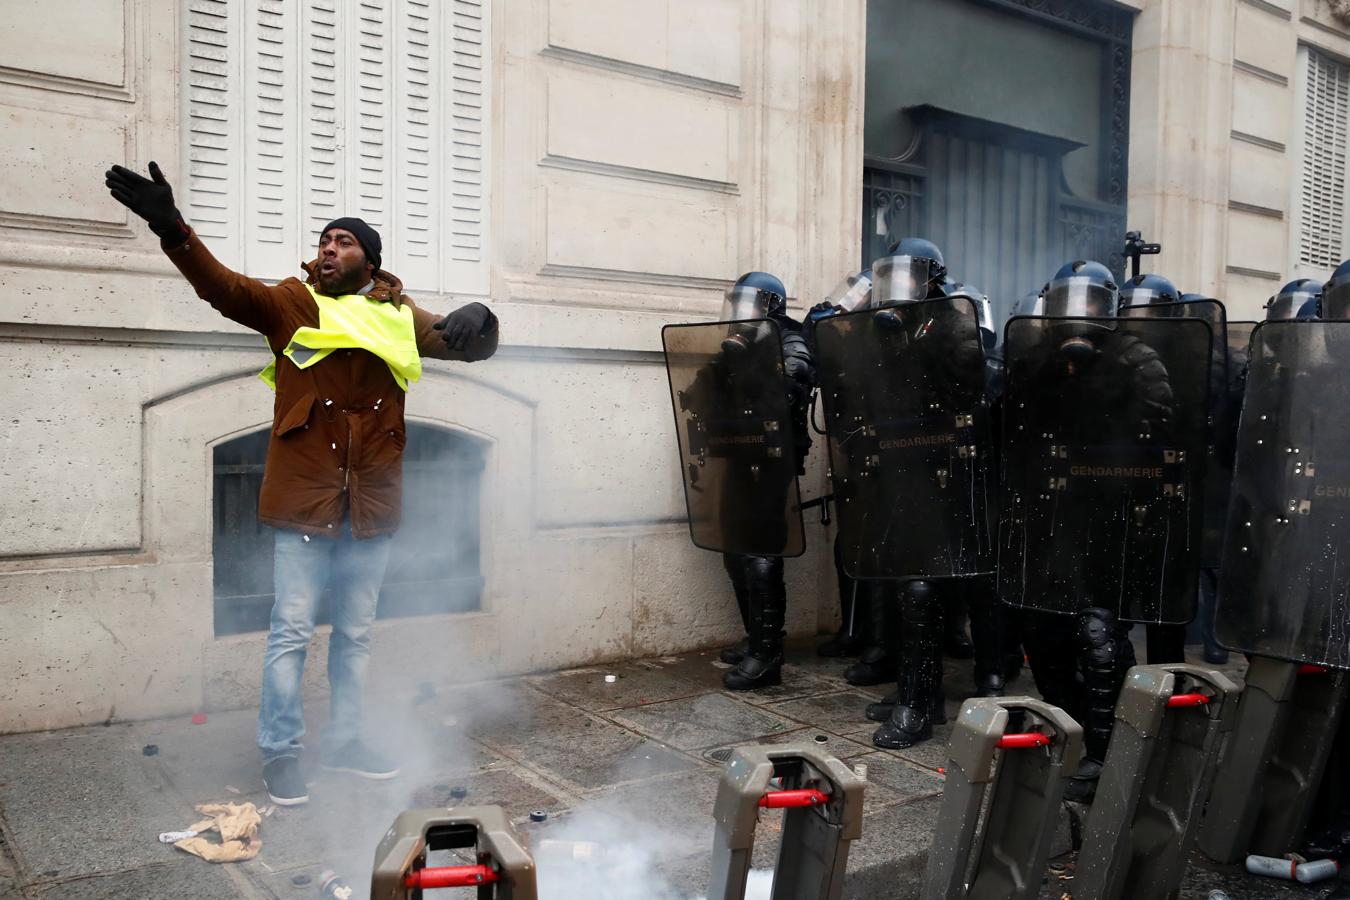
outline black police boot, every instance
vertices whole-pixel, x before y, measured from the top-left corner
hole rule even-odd
[[[1067,781],[1065,795],[1067,799],[1089,804],[1094,797],[1098,778],[1107,752],[1114,723],[1116,702],[1127,671],[1134,663],[1134,652],[1128,638],[1128,627],[1121,625],[1111,611],[1100,608],[1088,608],[1079,615],[1080,667],[1084,690],[1082,723],[1084,734],[1084,755],[1077,773]]]
[[[895,662],[885,648],[873,645],[867,648],[856,663],[849,666],[844,673],[845,680],[850,684],[857,686],[873,686],[895,680]]]
[[[848,683],[858,686],[870,686],[897,681],[896,665],[898,657],[899,630],[897,626],[898,613],[895,606],[898,601],[894,585],[876,583],[865,590],[872,642],[863,652],[858,661],[845,670],[844,677]]]
[[[889,719],[897,706],[899,692],[898,689],[889,693],[880,701],[868,704],[865,710],[865,715],[868,720],[878,722],[884,722]],[[939,691],[934,693],[929,702],[928,717],[931,724],[945,724],[947,720],[944,692]]]
[[[988,671],[984,672],[976,671],[975,676],[976,697],[995,698],[1005,696],[1006,688],[1006,683],[1003,673],[999,671]]]
[[[750,651],[734,668],[723,675],[724,687],[734,691],[747,691],[781,684],[782,678],[784,624],[786,611],[786,600],[782,558],[748,557],[746,569],[750,604]]]
[[[903,674],[898,686],[899,700],[888,719],[873,734],[873,745],[887,749],[904,749],[931,738],[934,720],[939,717],[945,722],[945,706],[941,683],[942,667],[940,638],[942,608],[937,589],[930,581],[912,581],[905,585],[899,601],[902,625],[900,666]]]
[[[734,647],[726,648],[720,651],[719,657],[722,662],[733,666],[738,664],[749,652],[750,641],[748,637],[738,642]]]
[[[731,581],[739,613],[747,635],[750,629],[749,590],[747,583],[746,568],[748,557],[738,554],[723,553],[724,567]],[[747,637],[733,646],[722,650],[719,655],[721,661],[729,665],[737,665],[749,651],[749,638]]]
[[[901,704],[896,706],[890,718],[875,731],[871,739],[875,746],[885,749],[905,749],[932,738],[932,723],[927,716],[906,705]]]
[[[885,694],[881,701],[868,704],[865,709],[865,716],[869,721],[883,722],[889,719],[894,710],[899,698],[899,687]]]

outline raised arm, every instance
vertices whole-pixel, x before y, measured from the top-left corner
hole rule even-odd
[[[149,164],[150,179],[119,165],[112,166],[105,174],[105,184],[113,197],[145,221],[161,241],[161,248],[194,288],[198,296],[231,320],[269,336],[277,329],[282,292],[257,280],[232,271],[216,260],[184,220],[175,204],[171,187],[154,161]]]

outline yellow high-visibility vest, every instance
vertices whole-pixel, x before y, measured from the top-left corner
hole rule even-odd
[[[409,383],[420,380],[422,368],[416,341],[414,322],[411,307],[373,300],[359,293],[332,297],[318,293],[311,285],[305,284],[319,309],[319,328],[305,326],[297,329],[283,353],[301,370],[320,362],[335,350],[359,348],[372,353],[384,360],[399,387],[407,392]],[[275,357],[259,374],[260,379],[275,391]]]

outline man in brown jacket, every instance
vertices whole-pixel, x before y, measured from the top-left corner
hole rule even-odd
[[[472,362],[490,357],[497,350],[497,320],[483,303],[469,303],[442,319],[414,305],[396,278],[382,269],[379,233],[359,218],[335,219],[320,235],[317,260],[303,266],[307,277],[270,285],[231,271],[215,259],[177,211],[170,186],[153,161],[149,179],[116,164],[104,176],[112,196],[142,218],[161,239],[161,247],[201,297],[227,317],[265,335],[274,358],[261,377],[275,388],[274,417],[259,504],[259,519],[275,529],[275,599],[264,662],[258,733],[265,783],[272,801],[283,806],[307,802],[307,790],[298,762],[304,726],[300,694],[301,675],[321,595],[332,580],[333,620],[328,659],[332,711],[323,742],[322,765],[374,779],[393,778],[399,770],[360,737],[370,629],[400,512],[405,390],[421,376],[421,356]]]

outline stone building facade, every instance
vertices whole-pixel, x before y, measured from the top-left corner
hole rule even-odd
[[[409,571],[469,540],[453,608],[408,609],[377,622],[372,673],[378,687],[473,678],[672,652],[731,640],[739,626],[719,559],[688,541],[659,340],[663,323],[714,317],[724,288],[741,271],[764,268],[783,277],[799,313],[860,262],[867,63],[873,8],[861,0],[191,0],[0,0],[0,319],[6,362],[0,550],[0,733],[254,704],[260,675],[262,632],[221,613],[224,601],[266,598],[267,553],[241,512],[258,465],[249,441],[271,422],[270,395],[254,376],[268,359],[259,338],[218,317],[175,273],[144,228],[106,195],[100,179],[108,163],[160,161],[185,212],[223,260],[261,278],[285,278],[312,252],[317,227],[338,213],[360,214],[383,231],[388,267],[432,310],[483,298],[501,319],[502,351],[474,366],[432,362],[408,398],[409,423],[456,448],[456,488],[442,496],[435,458],[424,469],[428,510],[404,550]],[[1346,80],[1350,27],[1327,0],[913,0],[870,0],[870,4],[971,6],[1056,36],[1091,27],[1094,14],[1127,17],[1111,52],[1124,54],[1128,123],[1127,222],[1166,244],[1168,271],[1183,287],[1230,299],[1233,318],[1252,317],[1287,274],[1324,274],[1344,250]],[[808,520],[809,551],[788,564],[791,632],[812,634],[836,616],[827,530]],[[802,492],[813,497],[826,486],[819,441]],[[1337,136],[1328,157],[1310,144],[1308,134]],[[306,679],[321,691],[323,666],[311,664]]]

